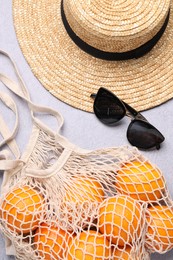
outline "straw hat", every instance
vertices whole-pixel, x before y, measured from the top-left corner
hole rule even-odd
[[[17,37],[23,53],[33,72],[45,88],[58,98],[71,106],[87,111],[93,111],[93,101],[90,97],[90,93],[96,93],[99,87],[105,87],[112,91],[119,97],[138,110],[145,110],[158,105],[172,98],[173,96],[173,9],[171,0],[61,0],[13,0],[13,9],[14,23]]]

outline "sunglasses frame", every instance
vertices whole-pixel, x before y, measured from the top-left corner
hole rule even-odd
[[[118,98],[115,94],[108,90],[108,89],[101,87],[100,89],[99,87],[97,94],[93,94],[89,95],[94,99],[93,109],[95,114],[100,121],[105,124],[111,126],[115,125],[125,116],[126,116],[132,119],[128,127],[127,132],[127,138],[131,145],[134,145],[134,143],[131,139],[130,136],[130,132],[135,123],[136,124],[146,126],[146,130],[152,129],[153,130],[157,133],[160,139],[160,141],[149,145],[149,144],[144,147],[144,145],[135,145],[137,147],[140,149],[147,150],[151,149],[155,147],[157,148],[155,149],[160,149],[160,143],[161,143],[165,140],[164,136],[160,133],[161,132],[148,122],[148,121],[141,113],[137,111],[128,104],[122,100]],[[118,119],[111,122],[108,122],[102,118],[97,109],[96,104],[98,100],[104,93],[108,94],[112,97],[115,102],[122,110],[122,114]]]

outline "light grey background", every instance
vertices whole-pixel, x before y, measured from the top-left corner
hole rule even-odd
[[[106,127],[97,120],[93,114],[81,111],[71,107],[58,100],[47,92],[33,75],[28,65],[23,56],[18,44],[13,26],[12,11],[12,0],[0,0],[0,49],[4,50],[10,54],[16,62],[29,91],[33,101],[38,104],[51,107],[58,110],[64,116],[65,123],[61,133],[69,139],[69,140],[82,148],[89,149],[94,149],[104,147],[127,145],[126,132],[129,121],[128,118],[123,119],[121,124],[116,127]],[[166,139],[158,152],[157,150],[146,152],[140,152],[153,163],[155,163],[162,171],[166,179],[168,188],[173,198],[173,99],[160,106],[153,109],[143,112],[143,115],[155,126],[162,132]],[[30,135],[32,126],[29,111],[25,103],[12,94],[12,96],[18,104],[20,124],[18,133],[16,140],[22,153],[24,151]],[[0,60],[0,71],[6,74],[16,80],[12,67],[8,60],[1,55]],[[0,111],[6,118],[9,126],[12,130],[14,123],[14,115],[0,103]],[[165,259],[169,260],[173,259],[173,250],[164,255],[154,254],[151,257],[152,260],[160,260]],[[13,258],[5,255],[4,241],[0,235],[0,260],[14,259]],[[55,127],[55,123],[48,117],[47,116],[46,121]],[[1,83],[0,84],[0,90],[8,92]],[[0,177],[0,183],[2,180],[2,173]]]

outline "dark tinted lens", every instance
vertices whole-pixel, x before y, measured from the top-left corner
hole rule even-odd
[[[124,116],[126,112],[124,105],[122,103],[118,98],[108,91],[102,88],[100,88],[96,96],[94,103],[94,110],[95,114],[99,119],[101,121],[106,124],[111,125],[117,122],[124,117]]]
[[[160,142],[161,144],[164,140],[164,138],[162,134],[153,126],[147,122],[139,120],[133,120],[130,124],[127,131],[127,138],[130,143],[135,146],[142,149],[149,149],[155,147],[158,149],[160,148]]]

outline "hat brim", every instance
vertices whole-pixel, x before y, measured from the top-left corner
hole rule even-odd
[[[61,0],[29,0],[13,0],[13,14],[15,29],[20,46],[23,53],[34,74],[46,89],[52,94],[62,101],[76,108],[89,112],[93,112],[93,100],[90,96],[91,93],[96,93],[99,87],[103,87],[107,88],[116,94],[116,95],[136,109],[142,111],[159,105],[173,97],[173,8],[171,7],[168,25],[162,37],[152,50],[141,58],[122,61],[108,61],[95,58],[81,50],[71,39],[65,29],[61,17],[61,12],[60,8],[61,4]]]

